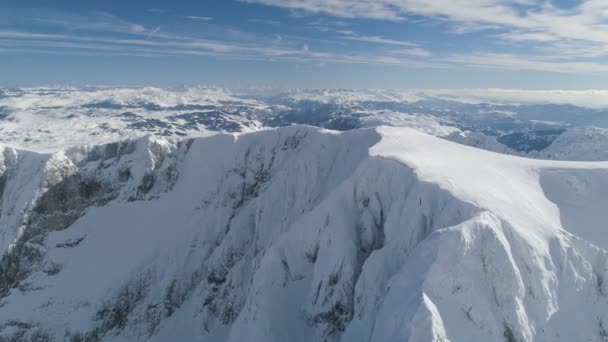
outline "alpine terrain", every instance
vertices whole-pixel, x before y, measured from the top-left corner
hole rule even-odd
[[[352,90],[236,91],[213,88],[164,89],[152,88],[5,88],[0,91],[0,318],[0,341],[367,341],[500,341],[608,341],[608,110],[565,103],[527,103],[487,97],[482,100],[451,94],[411,91]]]

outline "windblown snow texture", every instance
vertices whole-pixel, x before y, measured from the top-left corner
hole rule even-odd
[[[606,341],[608,334],[608,241],[605,237],[608,167],[606,162],[569,162],[532,160],[468,147],[407,128],[356,129],[340,133],[306,126],[295,126],[243,134],[224,134],[179,140],[147,137],[90,147],[75,147],[44,155],[4,146],[1,160],[0,255],[0,339],[12,341],[430,341]]]

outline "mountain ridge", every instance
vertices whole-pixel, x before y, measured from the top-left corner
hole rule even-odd
[[[44,232],[24,242],[25,250],[41,252],[35,259],[19,258],[23,278],[10,284],[0,303],[0,336],[10,341],[34,339],[85,341],[159,341],[174,339],[243,340],[321,340],[378,341],[397,339],[420,341],[476,340],[497,341],[568,341],[580,336],[600,342],[606,322],[608,257],[596,224],[604,219],[601,208],[589,206],[588,219],[577,226],[576,208],[566,195],[575,189],[579,200],[599,201],[608,169],[606,162],[565,162],[534,160],[494,153],[463,146],[405,128],[373,128],[339,133],[306,126],[295,126],[253,133],[217,135],[192,139],[141,138],[121,143],[73,149],[45,156],[38,166],[40,183],[29,202],[30,229]],[[22,182],[9,177],[6,189],[19,189]],[[4,191],[2,212],[6,211],[6,194],[26,191]],[[11,216],[2,216],[4,233]],[[102,184],[91,187],[91,177]],[[47,199],[74,198],[56,202]]]

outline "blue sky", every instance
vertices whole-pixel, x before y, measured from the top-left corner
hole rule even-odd
[[[489,87],[531,89],[608,89],[608,1],[541,0],[207,0],[147,1],[89,0],[19,1],[3,0],[0,6],[0,86],[27,86],[49,84],[82,84],[174,86],[199,84],[233,87],[240,86],[376,88],[485,88]]]

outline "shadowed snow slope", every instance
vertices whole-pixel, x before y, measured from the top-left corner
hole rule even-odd
[[[602,209],[608,201],[608,163],[557,162],[526,159],[471,148],[404,128],[378,128],[335,133],[301,125],[238,135],[225,134],[180,141],[146,137],[98,147],[82,147],[45,155],[4,148],[0,164],[2,193],[0,229],[0,340],[139,341],[199,340],[220,341],[605,341],[608,335],[608,241],[604,236],[608,216]]]

